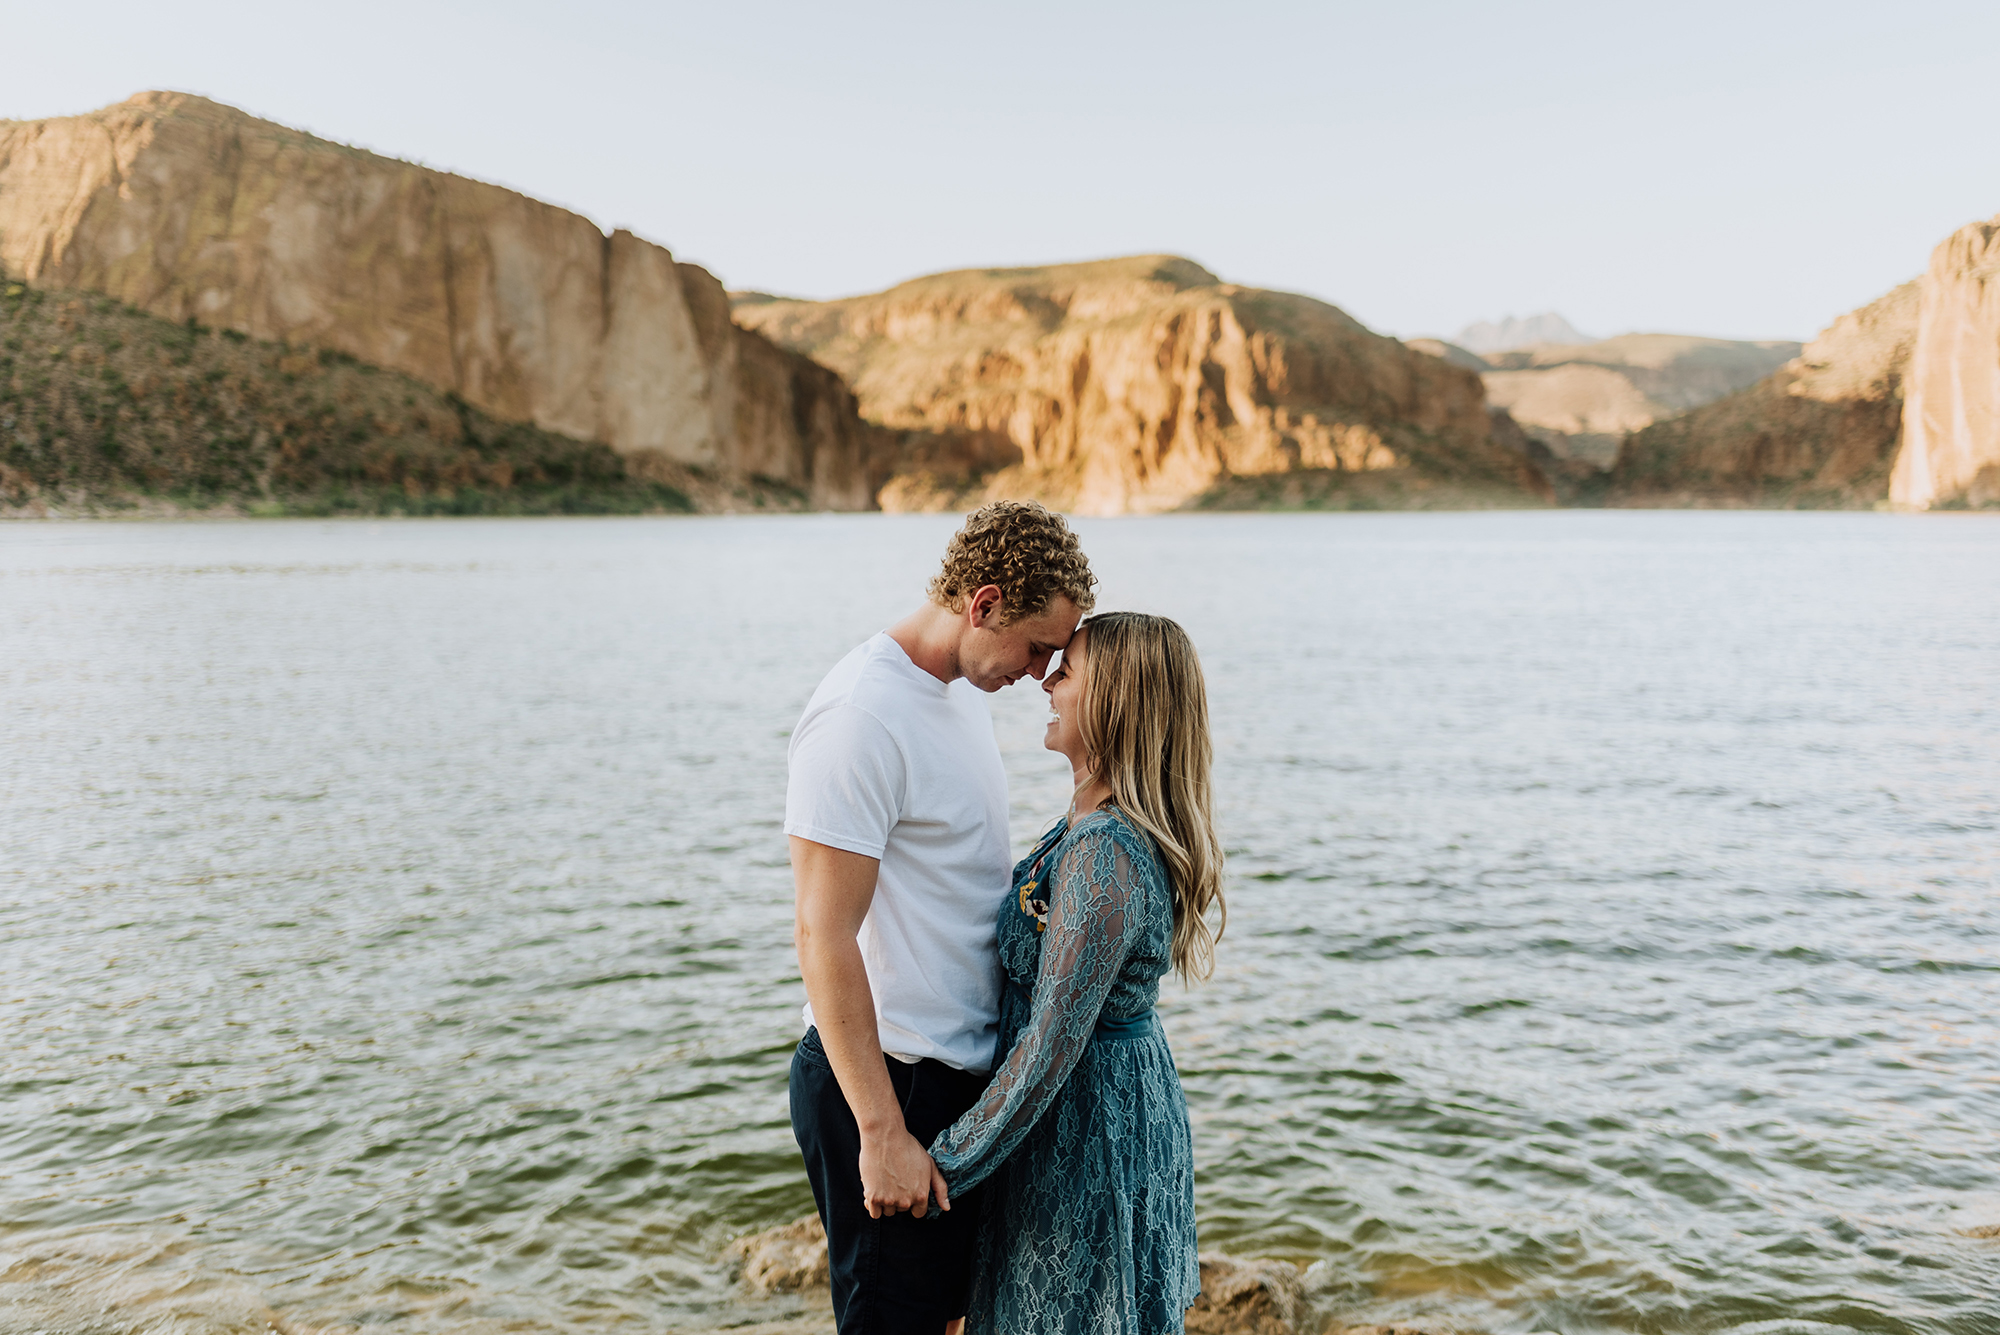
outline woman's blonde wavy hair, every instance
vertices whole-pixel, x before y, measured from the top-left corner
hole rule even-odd
[[[1184,630],[1171,619],[1137,612],[1108,612],[1089,618],[1078,633],[1087,632],[1079,731],[1092,771],[1109,785],[1113,802],[1125,817],[1152,837],[1165,860],[1174,898],[1173,965],[1185,981],[1208,977],[1227,917],[1222,890],[1223,851],[1214,831],[1211,789],[1212,751],[1205,686],[1198,654]],[[1206,916],[1211,905],[1219,910],[1213,930]]]

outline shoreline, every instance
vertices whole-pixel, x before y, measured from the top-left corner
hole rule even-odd
[[[899,518],[945,515],[953,512],[894,510],[857,511],[813,509],[802,505],[757,501],[731,506],[654,506],[646,508],[481,508],[475,505],[456,506],[447,498],[435,508],[401,509],[322,508],[312,504],[186,506],[152,497],[126,504],[88,503],[77,505],[0,505],[0,525],[248,523],[286,521],[373,523],[436,520],[708,519],[730,517],[814,517],[837,516]],[[1185,516],[1312,515],[1317,516],[1555,514],[1752,514],[1976,517],[2000,515],[2000,505],[1973,508],[1944,506],[1920,510],[1880,503],[1869,507],[1835,508],[1777,507],[1727,503],[1585,505],[1581,506],[1344,507],[1286,506],[1247,508],[1189,506],[1171,510],[1113,515],[1076,515],[1080,520],[1126,520]]]
[[[1451,1319],[1345,1322],[1321,1283],[1324,1262],[1304,1267],[1288,1261],[1205,1252],[1200,1255],[1202,1295],[1187,1314],[1186,1335],[1479,1335]],[[753,1301],[791,1294],[813,1305],[829,1304],[827,1245],[817,1214],[810,1214],[788,1223],[738,1238],[725,1249],[724,1258],[736,1268],[740,1289]],[[830,1304],[823,1311],[770,1322],[728,1326],[735,1335],[834,1335]]]

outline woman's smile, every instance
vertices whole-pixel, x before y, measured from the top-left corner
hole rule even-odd
[[[1060,663],[1043,678],[1043,688],[1049,698],[1050,711],[1044,738],[1044,748],[1065,755],[1076,766],[1082,765],[1082,740],[1075,723],[1076,712],[1082,695],[1083,676],[1087,670],[1087,647],[1088,626],[1078,630],[1064,649]]]

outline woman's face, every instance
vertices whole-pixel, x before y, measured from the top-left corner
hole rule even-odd
[[[1084,628],[1077,631],[1064,648],[1059,666],[1046,676],[1042,684],[1050,699],[1051,715],[1044,738],[1045,747],[1068,757],[1074,766],[1080,768],[1084,760],[1084,749],[1080,731],[1079,718],[1082,703],[1084,675],[1087,670],[1087,649],[1088,629]]]

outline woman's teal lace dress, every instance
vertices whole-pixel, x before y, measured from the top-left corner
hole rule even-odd
[[[1153,1006],[1169,964],[1173,917],[1170,885],[1152,840],[1108,806],[1066,829],[1059,823],[1013,871],[1014,899],[1001,913],[997,939],[1007,982],[1000,1015],[999,1065],[982,1101],[939,1136],[930,1148],[954,1195],[987,1181],[967,1335],[1165,1335],[1183,1330],[1184,1311],[1199,1294],[1190,1124],[1174,1061]]]

